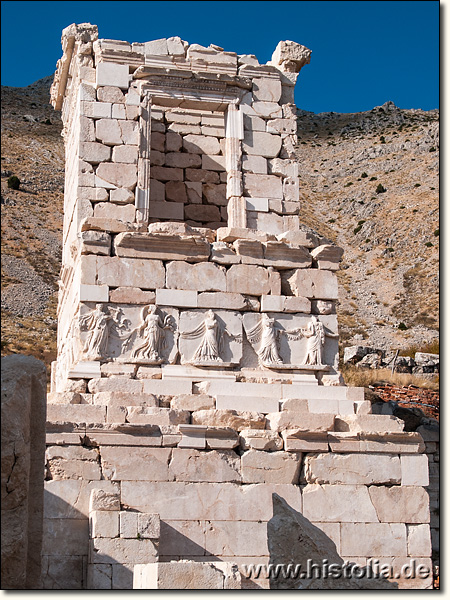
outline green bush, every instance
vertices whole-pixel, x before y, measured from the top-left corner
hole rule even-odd
[[[361,178],[367,178],[368,176],[369,175],[365,172],[364,171],[361,175]]]
[[[398,325],[398,329],[403,331],[408,329],[408,327],[402,322]]]
[[[385,137],[383,136],[380,137],[380,142],[382,143],[386,143]]]
[[[425,245],[427,247],[433,247],[433,244],[430,242],[426,242]]]
[[[335,223],[335,219],[333,217],[331,220],[330,218],[328,222],[331,223]]]
[[[369,181],[376,181],[377,179],[378,178],[374,176],[370,178]]]
[[[429,150],[429,152],[436,152],[436,149],[433,145]]]
[[[7,179],[7,187],[11,189],[18,190],[20,186],[20,180],[17,176],[13,175]]]
[[[417,183],[413,186],[416,188],[421,187],[421,184]]]
[[[440,235],[439,228],[434,231],[434,236],[437,237]]]
[[[387,249],[389,252],[394,252],[394,248],[390,247]]]
[[[352,182],[348,182],[348,183],[344,185],[345,188],[350,186],[354,184]]]
[[[353,231],[354,234],[356,234],[362,229],[362,225],[358,225]]]
[[[375,190],[377,194],[385,193],[387,191],[385,187],[380,183]]]

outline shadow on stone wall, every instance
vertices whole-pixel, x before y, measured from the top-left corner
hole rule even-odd
[[[330,569],[328,576],[324,576],[325,566],[336,565],[335,572],[341,571],[339,567],[344,565],[344,561],[339,555],[333,541],[323,532],[300,513],[291,508],[284,499],[273,493],[273,516],[268,522],[268,544],[270,556],[270,564],[278,567],[278,571],[272,570],[270,581],[270,589],[333,590],[397,589],[399,585],[381,577],[358,576],[362,574],[360,568],[358,575],[349,578],[344,576],[332,577]],[[302,565],[296,572],[295,565]],[[312,565],[319,565],[314,569]],[[278,566],[283,565],[284,569]],[[288,568],[292,569],[289,573]]]

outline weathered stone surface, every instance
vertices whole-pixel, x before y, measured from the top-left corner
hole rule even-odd
[[[41,555],[43,528],[43,475],[45,460],[46,385],[46,372],[44,364],[32,357],[16,355],[1,358],[2,381],[1,400],[1,428],[2,450],[1,492],[2,504],[2,588],[7,589],[34,589],[40,587],[41,577]]]
[[[345,563],[338,552],[334,541],[325,533],[278,495],[273,494],[273,515],[267,525],[267,537],[271,564],[302,565],[298,577],[275,577],[270,580],[270,589],[371,589],[397,587],[385,580],[376,578],[372,579],[357,577],[322,577],[316,575],[321,572],[323,564],[341,566]],[[308,564],[318,566],[312,569],[309,578],[306,567]]]
[[[185,215],[186,219],[190,219],[194,221],[198,221],[202,223],[216,222],[220,222],[221,218],[220,213],[218,206],[210,205],[191,204],[185,206]]]
[[[420,524],[418,525],[407,525],[407,534],[408,556],[415,556],[426,557],[431,556],[432,549],[431,545],[430,528],[428,524]]]
[[[136,304],[155,304],[155,292],[144,291],[137,287],[122,287],[122,286],[110,291],[109,296],[109,301],[113,303]]]
[[[303,246],[307,248],[312,248],[316,247],[319,243],[317,236],[311,233],[306,231],[299,230],[297,231],[290,231],[284,232],[276,237],[281,241],[284,241],[288,243],[293,246]]]
[[[267,198],[282,199],[283,195],[282,182],[281,178],[274,175],[268,175],[248,173],[244,173],[243,179],[244,191],[248,196],[256,198],[266,197]]]
[[[267,270],[262,267],[251,265],[232,265],[228,271],[226,276],[227,280],[227,292],[232,292],[244,294],[255,295],[268,294],[270,290],[269,278]]]
[[[298,429],[288,429],[281,432],[285,450],[289,452],[324,452],[328,451],[328,439],[326,433],[305,432]]]
[[[173,410],[186,410],[190,411],[209,410],[215,408],[215,399],[212,397],[205,394],[181,394],[176,396],[171,400],[170,405]]]
[[[146,512],[154,511],[159,514],[162,521],[171,520],[204,520],[231,521],[266,521],[272,517],[271,497],[274,492],[282,496],[297,510],[302,510],[301,494],[298,486],[285,484],[266,484],[242,485],[231,483],[196,483],[174,482],[123,482],[121,487],[122,493],[122,503],[130,508]]]
[[[180,562],[166,562],[150,564],[137,564],[134,569],[133,589],[233,589],[241,589],[241,578],[237,566],[232,563],[220,562],[203,562],[184,561]]]
[[[379,521],[367,487],[363,485],[330,485],[308,484],[303,490],[303,515],[314,522],[340,522],[344,523],[363,522],[367,523]],[[380,486],[380,488],[368,488],[371,489],[387,489]],[[351,554],[343,552],[347,556]]]
[[[47,468],[50,474],[52,479],[75,479],[100,480],[101,476],[98,452],[94,449],[79,447],[52,446],[47,448],[46,453]]]
[[[116,257],[103,257],[97,261],[97,279],[98,285],[108,285],[114,287],[136,287],[153,289],[165,286],[165,270],[160,260],[144,260],[140,258]],[[116,240],[116,245],[120,243]]]
[[[387,556],[404,556],[406,552],[406,527],[404,523],[394,523],[344,522],[341,526],[341,551],[344,556],[364,556],[368,557]]]
[[[167,448],[149,448],[118,446],[110,447],[104,445],[101,449],[102,468],[103,474],[106,479],[123,481],[127,480],[154,481],[169,481],[174,479],[169,476],[169,468],[168,466],[171,450]]]
[[[341,432],[351,431],[360,432],[358,431],[371,432],[403,432],[404,423],[402,420],[390,415],[377,415],[369,414],[367,415],[341,415],[336,418],[336,431],[343,431]]]
[[[208,136],[186,135],[183,139],[183,148],[188,152],[193,154],[197,154],[216,155],[220,153],[220,145],[217,138]]]
[[[247,450],[251,449],[265,451],[277,451],[283,449],[283,440],[277,432],[257,429],[245,429],[241,431],[239,436],[241,448]]]
[[[240,466],[240,458],[232,451],[220,451],[212,450],[208,452],[182,448],[173,448],[170,464],[170,474],[176,481],[195,482],[211,482],[216,483],[235,482],[237,483],[241,481]]]
[[[230,427],[238,431],[245,429],[264,429],[265,423],[265,418],[263,414],[252,412],[238,412],[234,410],[201,410],[192,413],[192,424],[212,426]]]
[[[333,273],[316,269],[297,269],[291,277],[287,280],[292,293],[297,296],[301,296],[309,298],[334,299],[338,299],[338,288],[336,275]]]
[[[136,165],[132,164],[114,163],[101,163],[96,172],[97,176],[119,188],[125,188],[133,190],[137,182],[137,170]]]
[[[264,254],[265,264],[271,265],[278,268],[285,268],[289,269],[294,267],[299,268],[306,268],[311,266],[311,257],[307,249],[303,247],[292,247],[280,241],[268,241],[264,246]],[[305,297],[307,294],[303,294]]]
[[[343,255],[343,249],[333,245],[325,244],[326,245],[321,245],[315,248],[311,251],[311,255],[318,265],[319,269],[337,270]]]
[[[120,496],[117,491],[113,490],[108,490],[97,488],[93,488],[90,494],[89,501],[89,512],[98,511],[118,511],[120,508]]]
[[[270,133],[255,131],[246,131],[244,134],[244,139],[242,144],[244,152],[249,155],[254,155],[261,156],[265,158],[273,158],[277,156],[281,148],[281,137]]]
[[[86,254],[109,255],[111,246],[111,237],[107,232],[85,231],[80,233],[80,250],[82,254]]]
[[[412,486],[390,487],[383,487],[371,486],[369,489],[370,498],[378,516],[378,520],[382,522],[395,523],[428,523],[430,518],[429,509],[429,499],[427,493],[424,488]]]
[[[221,292],[211,293],[205,292],[198,295],[198,307],[201,308],[222,309],[227,310],[254,310],[253,306],[249,299],[241,294],[235,293],[225,293]]]
[[[147,564],[151,560],[156,560],[157,554],[157,549],[153,540],[147,539],[127,539],[119,538],[115,539],[101,538],[95,538],[91,543],[91,552],[90,554],[92,563],[96,564],[127,563],[141,563],[145,561]]]
[[[166,266],[166,284],[167,288],[203,291],[226,291],[226,273],[225,268],[212,263],[204,262],[191,265],[188,265],[181,261],[169,262]]]
[[[429,485],[428,466],[428,460],[427,455],[423,454],[424,455],[407,455],[401,456],[401,484],[405,486],[423,486],[425,487]]]
[[[287,429],[294,429],[305,432],[315,432],[319,433],[333,430],[335,418],[333,414],[305,414],[304,412],[284,411],[282,412],[271,413],[267,415],[267,421],[268,425],[271,430],[280,431]]]
[[[119,511],[92,511],[90,514],[90,535],[94,538],[115,538],[119,536]]]
[[[92,164],[97,164],[110,159],[111,153],[111,147],[101,144],[97,142],[82,142],[80,145],[80,153],[79,155],[81,159]]]
[[[105,219],[105,218],[114,219],[128,223],[133,223],[135,219],[135,208],[132,204],[118,205],[111,202],[100,202],[95,205],[94,210],[94,218]]]
[[[231,428],[227,427],[214,427],[208,426],[206,430],[205,436],[206,448],[216,450],[230,450],[239,446],[239,437],[237,432]]]
[[[141,513],[137,515],[137,531],[138,537],[145,539],[151,539],[158,540],[160,536],[160,518],[158,514]]]
[[[301,454],[291,454],[280,451],[267,453],[262,451],[250,449],[241,456],[242,479],[244,483],[298,483],[301,460]]]
[[[184,423],[189,423],[189,418],[190,416],[188,411],[177,411],[166,408],[135,406],[127,407],[127,422],[139,424],[166,425],[176,425]]]
[[[329,484],[399,484],[401,479],[400,460],[398,456],[369,454],[334,454],[328,453],[315,456],[306,456],[305,461],[305,478],[308,483]]]

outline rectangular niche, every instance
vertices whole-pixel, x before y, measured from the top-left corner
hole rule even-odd
[[[224,112],[205,109],[165,106],[160,103],[151,105],[151,125],[149,221],[183,221],[192,226],[215,228],[227,226],[227,179],[225,149],[225,123]]]

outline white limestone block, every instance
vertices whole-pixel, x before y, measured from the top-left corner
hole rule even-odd
[[[406,527],[404,523],[383,523],[361,522],[343,522],[341,525],[341,550],[342,556],[359,556],[363,557],[390,556],[406,556]],[[341,486],[346,488],[349,486]]]
[[[255,155],[267,158],[273,158],[277,156],[281,148],[281,137],[279,136],[264,132],[257,132],[246,131],[244,134],[244,139],[242,143],[242,147],[244,152],[249,155]]]
[[[138,530],[137,528],[138,520],[138,513],[129,511],[120,511],[119,515],[120,523],[120,538],[136,539]]]
[[[119,123],[117,119],[105,118],[101,118],[95,122],[95,137],[103,143],[107,145],[119,145],[123,143],[121,129]]]
[[[206,453],[197,450],[185,448],[176,448],[172,450],[172,457],[170,463],[170,471],[171,477],[177,481],[222,483],[227,482],[241,482],[240,465],[240,458],[232,451],[221,451],[213,450]]]
[[[279,401],[274,398],[245,396],[237,398],[230,395],[216,395],[216,408],[220,410],[229,410],[257,412],[265,414],[275,412],[279,409]]]
[[[196,424],[184,424],[179,426],[179,430],[182,435],[182,437],[178,445],[179,448],[202,449],[206,449],[206,433],[207,427],[195,425]]]
[[[263,414],[254,412],[245,412],[230,410],[219,410],[206,410],[196,411],[192,413],[192,425],[199,425],[217,427],[229,427],[238,431],[249,428],[254,429],[264,429],[266,420]]]
[[[100,102],[107,103],[125,103],[125,95],[119,87],[115,86],[105,86],[97,89],[97,97]],[[130,90],[130,91],[127,95],[127,99],[132,97],[134,91]]]
[[[269,212],[269,202],[268,198],[251,197],[253,198],[246,198],[246,206],[247,210],[257,211],[262,212]]]
[[[144,47],[144,52],[145,56],[150,55],[168,55],[168,43],[166,37],[161,39],[153,40],[154,41],[145,42]]]
[[[131,539],[117,538],[113,539],[101,538],[97,538],[92,541],[92,549],[91,554],[93,564],[104,564],[119,563],[123,564],[130,563],[149,563],[151,559],[156,560],[157,556],[157,548],[153,540],[147,539]]]
[[[336,431],[351,431],[382,432],[402,432],[404,425],[403,421],[391,415],[382,415],[368,414],[366,415],[344,415],[336,417]]]
[[[120,146],[115,146],[113,149],[112,160],[116,163],[120,163],[137,164],[138,154],[138,146],[122,145]]]
[[[121,89],[128,89],[130,77],[128,65],[106,62],[100,62],[96,68],[96,87],[105,86],[113,86],[118,87]]]
[[[401,475],[400,460],[397,455],[361,454],[337,454],[328,453],[315,456],[306,456],[305,461],[305,478],[308,483],[356,485],[361,484],[367,485],[376,484],[392,485],[400,483]]]
[[[112,107],[111,117],[114,119],[126,119],[127,117],[125,106],[122,104],[113,104]]]
[[[277,400],[277,401],[281,399],[281,385],[278,381],[270,384],[258,383],[242,382],[216,381],[218,380],[209,382],[207,393],[213,396],[221,395],[225,396],[225,395],[238,398],[249,397],[256,397],[273,398]]]
[[[94,487],[90,493],[89,500],[89,513],[97,511],[105,512],[106,511],[120,511],[120,495],[116,489],[102,489],[99,485],[98,487]]]
[[[210,526],[206,531],[206,550],[215,556],[238,556],[246,553],[250,555],[269,556],[268,544],[267,525],[265,522],[249,521],[245,522],[213,521]]]
[[[198,308],[224,309],[225,310],[235,310],[239,311],[248,309],[249,304],[248,299],[241,294],[234,293],[214,292],[206,292],[198,294]]]
[[[284,443],[284,449],[289,452],[328,452],[328,443],[327,434],[325,433],[306,432],[301,429],[289,429],[281,431],[281,435]]]
[[[255,114],[267,118],[271,118],[282,117],[282,108],[279,104],[275,102],[263,101],[256,101],[252,103],[252,108]]]
[[[214,398],[205,394],[180,394],[171,399],[170,405],[173,410],[187,410],[191,411],[202,410],[207,410],[216,408],[216,403]]]
[[[276,432],[265,430],[246,429],[240,432],[239,437],[241,447],[243,450],[247,450],[251,449],[265,451],[275,451],[283,449],[283,441],[279,434]]]
[[[121,132],[121,136],[124,144],[133,145],[139,145],[139,125],[136,121],[124,120],[117,121]]]
[[[111,202],[100,202],[95,205],[94,210],[94,218],[106,218],[115,219],[127,223],[133,223],[135,219],[135,206],[131,204],[117,205]]]
[[[243,155],[242,160],[242,171],[247,172],[258,174],[267,174],[267,159],[261,156],[253,155]]]
[[[189,411],[175,411],[167,408],[140,406],[129,406],[127,409],[127,414],[126,418],[128,423],[145,424],[163,426],[184,424],[189,422],[190,416]]]
[[[281,95],[281,81],[276,79],[270,78],[253,78],[253,95],[256,101],[279,102]]]
[[[302,499],[299,487],[295,485],[285,484],[259,484],[242,486],[234,483],[214,483],[158,482],[133,482],[123,481],[121,488],[121,502],[131,508],[145,512],[153,511],[160,515],[161,521],[172,520],[188,520],[253,521],[261,520],[266,521],[273,517],[272,498],[272,493],[277,493],[282,497],[297,511],[302,511]]]
[[[173,261],[166,264],[166,287],[173,289],[204,291],[226,291],[226,273],[225,268],[212,263],[205,262],[192,264],[187,264],[181,261]]]
[[[297,121],[295,118],[293,119],[277,118],[277,119],[268,120],[267,123],[266,130],[271,133],[286,134],[296,134],[297,130]]]
[[[220,152],[220,145],[216,137],[206,136],[194,135],[190,134],[183,137],[183,148],[188,152],[195,154],[218,155]]]
[[[370,499],[375,508],[379,522],[420,524],[429,523],[430,518],[428,495],[424,488],[413,486],[401,486],[385,487],[371,486],[369,489]]]
[[[83,378],[87,379],[101,377],[100,364],[98,361],[80,361],[75,365],[71,367],[68,373],[68,378],[75,378],[73,379]]]
[[[115,256],[113,257],[98,257],[97,262],[97,280],[99,285],[108,285],[111,287],[138,287],[142,289],[156,289],[165,285],[165,270],[161,261],[136,258],[121,257]],[[164,304],[164,303],[157,301],[157,304]],[[165,304],[172,305],[169,302]]]
[[[423,486],[425,487],[429,485],[429,476],[428,472],[429,468],[427,455],[424,454],[420,455],[405,455],[401,456],[401,468],[402,472],[401,483],[404,486]]]
[[[91,379],[88,385],[89,393],[96,394],[100,392],[126,392],[131,394],[136,393],[143,393],[143,382],[139,380],[136,380],[119,377],[100,377]]]
[[[318,269],[297,269],[293,275],[289,277],[288,282],[294,295],[310,298],[328,299],[331,300],[338,298],[338,288],[337,279],[335,274],[327,271],[322,271]]]
[[[102,446],[101,450],[102,466],[105,479],[135,481],[166,481],[170,480],[168,466],[171,450],[168,448],[134,447],[120,446]]]
[[[110,191],[110,198],[111,202],[118,204],[129,204],[134,203],[135,199],[134,193],[129,190],[125,188],[117,188]]]
[[[191,394],[192,392],[192,382],[189,380],[168,380],[146,379],[143,382],[143,392],[156,395],[164,395]]]
[[[286,429],[295,429],[299,431],[306,432],[324,433],[333,429],[334,425],[334,414],[305,414],[305,412],[285,411],[281,412],[270,413],[266,415],[268,428],[275,431],[282,431]]]
[[[226,156],[215,155],[211,156],[205,154],[201,156],[201,168],[206,170],[215,171],[226,171]]]
[[[201,562],[182,561],[178,562],[162,562],[151,564],[138,564],[134,566],[133,589],[241,589],[241,577],[237,570],[237,566],[232,563],[222,562]]]
[[[119,511],[92,511],[89,516],[90,524],[90,536],[93,538],[116,538],[119,534]]]
[[[301,454],[297,453],[294,454],[280,451],[272,452],[265,452],[251,449],[245,452],[241,457],[242,478],[244,483],[298,483],[301,461]]]
[[[368,488],[363,485],[330,485],[308,484],[303,490],[303,515],[311,521],[351,523],[359,522],[368,523],[378,523],[378,518],[369,496]],[[345,554],[360,554],[357,552]]]
[[[414,556],[427,557],[431,556],[432,549],[431,545],[430,528],[429,524],[420,524],[418,525],[407,525],[407,536],[408,556]]]
[[[80,151],[79,155],[81,159],[92,164],[97,164],[101,162],[106,161],[110,159],[111,152],[111,148],[105,145],[95,142],[81,142],[80,145]]]
[[[268,294],[270,289],[269,279],[267,270],[262,267],[250,265],[239,265],[237,264],[232,266],[227,272],[227,292],[231,292],[254,295]]]
[[[137,169],[136,164],[110,163],[103,163],[98,166],[96,173],[97,176],[117,187],[122,187],[133,190],[137,182]]]
[[[87,568],[87,585],[88,589],[95,590],[111,590],[112,582],[112,564],[89,564]]]
[[[112,113],[112,104],[104,102],[86,101],[81,102],[80,111],[81,114],[94,119],[111,119]]]
[[[188,290],[162,289],[156,289],[156,304],[163,306],[191,307],[193,308],[197,307],[197,292]]]
[[[106,285],[91,285],[81,284],[79,288],[79,302],[108,302],[109,298],[109,287]]]

